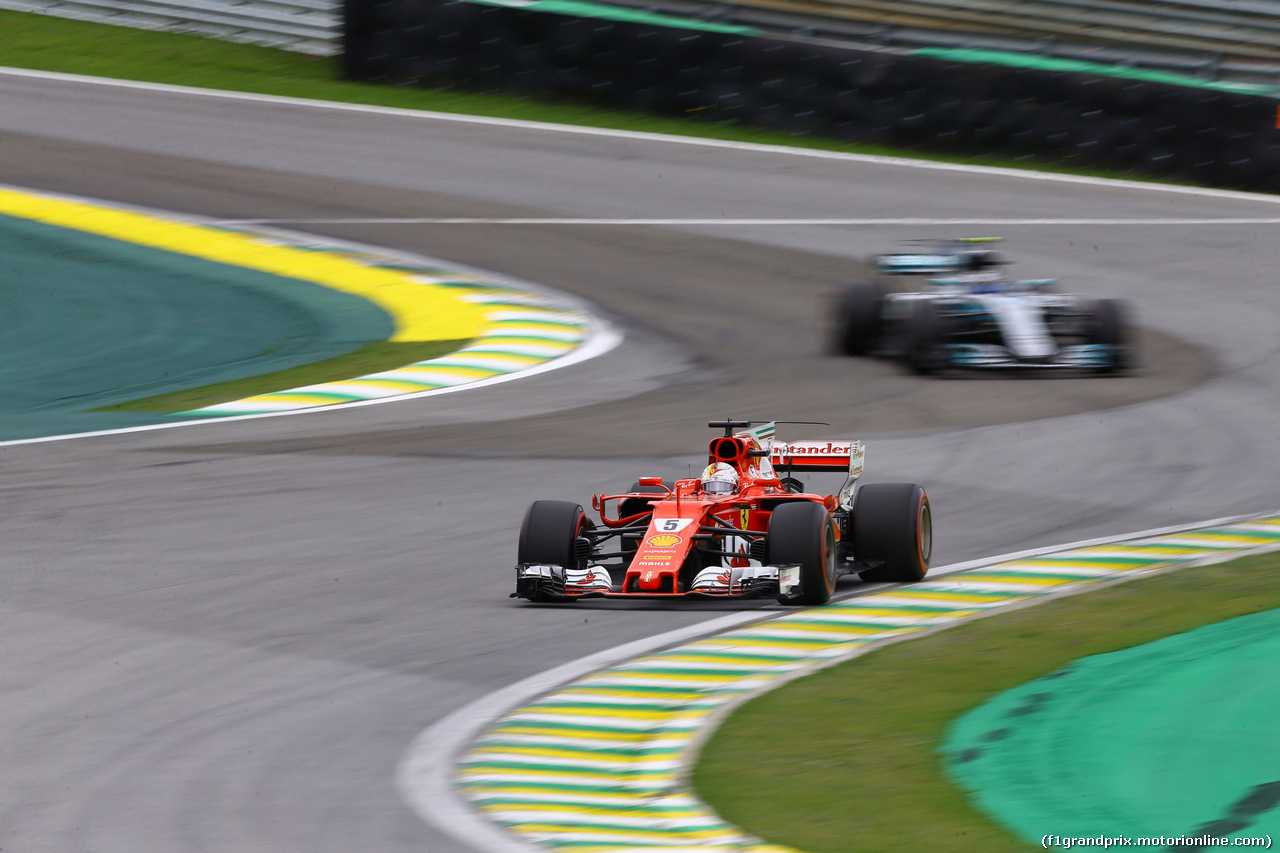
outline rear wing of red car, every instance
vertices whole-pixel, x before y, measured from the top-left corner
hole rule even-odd
[[[818,472],[847,473],[846,481],[837,494],[839,504],[847,510],[851,507],[855,485],[863,470],[864,460],[864,444],[857,440],[846,441],[809,440],[792,442],[774,442],[770,450],[770,463],[785,475],[795,472]]]
[[[808,440],[791,442],[775,442],[771,448],[770,461],[775,467],[798,472],[847,472],[854,476],[862,474],[864,447],[861,441]]]

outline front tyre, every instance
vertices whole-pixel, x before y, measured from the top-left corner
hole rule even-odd
[[[546,564],[563,566],[565,570],[579,568],[575,545],[576,540],[589,523],[580,504],[554,500],[540,500],[532,503],[527,511],[522,523],[518,544],[517,564]],[[531,600],[551,600],[541,596]]]
[[[838,354],[857,356],[866,355],[876,347],[883,330],[883,295],[879,288],[872,284],[863,282],[848,285],[841,289],[834,301],[834,321],[832,333],[832,348]]]
[[[1103,373],[1115,374],[1128,372],[1134,366],[1135,350],[1125,304],[1119,299],[1097,299],[1092,307],[1087,319],[1086,338],[1089,344],[1107,346],[1109,353],[1108,361],[1098,370]]]
[[[883,564],[858,574],[863,581],[900,582],[920,581],[927,572],[931,558],[932,542],[931,510],[927,494],[920,485],[907,483],[862,485],[855,498],[852,514],[852,533],[854,557],[858,560],[877,560]]]
[[[627,490],[632,494],[651,494],[657,497],[649,499],[637,497],[625,498],[619,502],[618,511],[619,518],[626,518],[644,513],[651,514],[654,502],[661,499],[671,492],[672,483],[664,478],[662,486],[651,486],[635,483]],[[621,539],[624,566],[629,566],[639,546],[640,537],[633,538],[627,536]],[[647,523],[647,519],[640,519],[632,524]]]
[[[920,375],[933,374],[947,366],[947,355],[945,347],[945,332],[944,321],[937,305],[930,299],[921,299],[914,301],[908,321],[905,360],[911,370]]]
[[[619,503],[618,516],[623,518],[642,513],[651,512],[653,503],[671,493],[673,487],[672,482],[664,478],[661,486],[642,485],[637,482],[632,484],[628,490],[629,494],[650,494],[661,497],[649,499],[636,497],[625,498]]]
[[[829,601],[835,589],[836,575],[836,531],[834,521],[823,505],[810,501],[783,503],[771,512],[766,535],[767,562],[773,565],[799,564],[800,577],[799,594],[780,600],[783,604],[820,605]]]

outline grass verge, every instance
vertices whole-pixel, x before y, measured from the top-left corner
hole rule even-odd
[[[347,354],[266,374],[167,393],[103,407],[93,410],[103,412],[180,412],[279,390],[347,379],[396,368],[438,357],[457,350],[466,344],[466,340],[399,342],[380,341],[366,344]]]
[[[338,61],[269,48],[232,43],[199,36],[142,30],[64,19],[37,14],[0,11],[0,65],[141,81],[324,100],[756,143],[1056,172],[1138,180],[1141,176],[1093,170],[1078,170],[1050,164],[990,157],[967,157],[846,143],[833,139],[757,129],[730,122],[705,122],[608,109],[570,102],[557,102],[495,94],[477,94],[450,90],[363,84],[339,80]]]
[[[860,851],[1025,851],[1039,847],[1018,839],[971,806],[965,794],[946,779],[936,751],[949,722],[998,693],[1051,672],[1080,657],[1111,652],[1234,617],[1280,607],[1280,554],[1267,554],[1210,567],[1170,572],[966,623],[935,634],[894,644],[799,680],[749,702],[728,718],[709,740],[694,773],[695,790],[724,818],[759,837],[812,853]]]

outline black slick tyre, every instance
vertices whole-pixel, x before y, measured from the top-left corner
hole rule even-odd
[[[851,522],[854,559],[880,561],[881,565],[858,574],[865,581],[896,582],[912,582],[921,580],[927,572],[931,558],[932,542],[931,510],[927,495],[920,485],[908,483],[862,485],[855,498]]]
[[[835,589],[836,573],[836,533],[834,521],[823,505],[810,501],[783,503],[771,512],[766,537],[768,562],[773,565],[799,564],[800,570],[799,595],[780,600],[785,604],[820,605],[829,601]]]
[[[566,570],[577,568],[578,561],[575,551],[575,540],[589,523],[581,506],[572,502],[553,500],[538,500],[530,505],[523,520],[518,542],[517,564],[546,564],[563,566]]]
[[[867,355],[876,347],[883,330],[883,295],[875,285],[868,283],[854,283],[841,288],[834,301],[834,321],[832,333],[832,348],[838,354],[853,356]]]
[[[629,497],[620,501],[618,505],[618,514],[620,518],[625,518],[643,513],[651,513],[654,500],[636,497]],[[664,496],[670,493],[671,483],[664,478],[663,482],[666,488],[635,483],[627,491],[632,494],[653,494],[659,496]],[[639,538],[622,538],[620,547],[624,554],[624,564],[629,565],[635,553],[638,549]],[[647,521],[642,518],[632,524],[637,524]]]
[[[1113,374],[1126,372],[1132,369],[1134,360],[1134,349],[1131,330],[1127,315],[1127,310],[1122,300],[1112,299],[1100,299],[1095,301],[1088,319],[1086,335],[1087,343],[1108,346],[1112,352],[1108,362],[1099,368],[1099,372]]]
[[[944,327],[938,308],[932,300],[921,299],[914,302],[908,321],[905,359],[908,367],[914,372],[923,376],[935,373],[946,366],[944,343]]]
[[[655,501],[643,498],[625,498],[619,502],[618,511],[619,517],[628,517],[650,510]],[[673,484],[664,478],[663,486],[632,484],[628,490],[629,494],[651,494],[664,496],[670,493]]]

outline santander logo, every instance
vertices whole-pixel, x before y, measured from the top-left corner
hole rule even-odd
[[[789,444],[775,452],[775,455],[787,456],[792,455],[846,455],[850,453],[851,446],[849,442],[840,442],[826,441],[828,442],[793,443]]]

